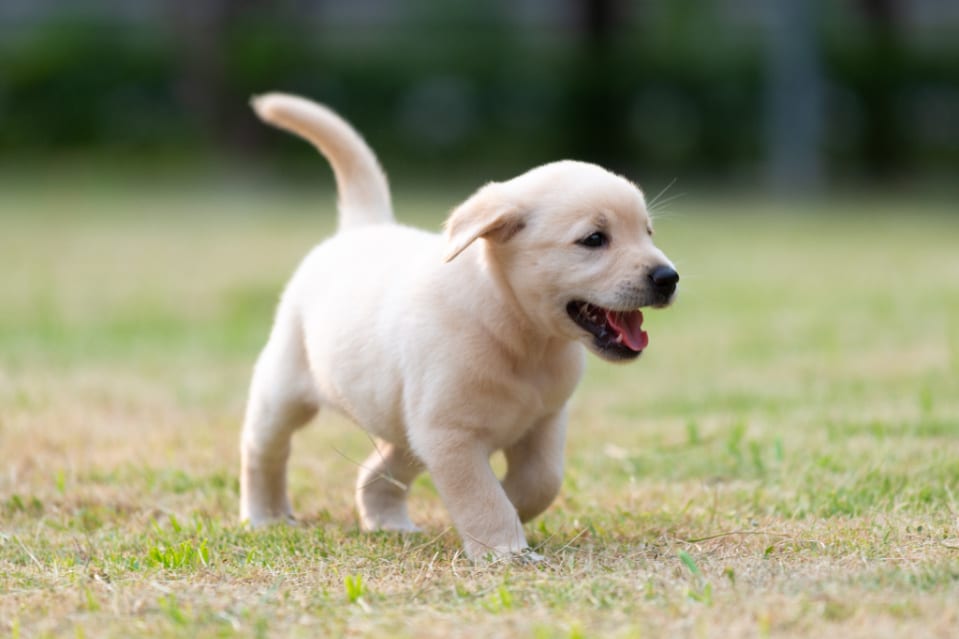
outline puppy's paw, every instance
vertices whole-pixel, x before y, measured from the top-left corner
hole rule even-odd
[[[422,530],[417,526],[406,516],[398,516],[394,517],[380,516],[375,518],[368,515],[366,516],[361,516],[360,527],[365,532],[373,532],[382,531],[397,532],[406,534],[410,534],[422,532]]]
[[[514,553],[510,556],[510,560],[514,563],[522,565],[537,565],[545,563],[545,557],[529,548],[526,548],[519,552]]]
[[[412,534],[421,533],[422,529],[414,524],[410,521],[399,523],[389,523],[370,528],[363,528],[368,532],[376,532],[378,531],[393,532],[405,534]]]
[[[475,551],[471,552],[467,548],[467,554],[474,563],[484,563],[489,564],[508,563],[518,565],[537,565],[545,562],[545,557],[528,547],[523,547],[519,549],[513,550],[499,548],[495,549],[486,548],[479,552]]]
[[[287,514],[262,516],[249,516],[241,517],[240,523],[252,529],[264,528],[271,526],[281,525],[294,526],[299,526],[300,523],[292,514],[288,513]]]

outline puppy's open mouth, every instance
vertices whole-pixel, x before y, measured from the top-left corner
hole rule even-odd
[[[643,316],[641,310],[621,311],[607,309],[582,301],[570,301],[566,308],[568,314],[575,323],[593,336],[595,346],[602,352],[616,359],[629,359],[637,357],[648,345],[648,335],[642,328]]]

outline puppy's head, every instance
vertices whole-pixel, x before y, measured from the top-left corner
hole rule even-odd
[[[512,300],[536,327],[554,336],[580,341],[599,356],[612,361],[634,360],[648,345],[648,335],[642,328],[642,307],[665,307],[675,299],[679,276],[666,256],[652,243],[653,230],[642,192],[632,183],[597,166],[580,162],[564,161],[541,166],[507,182],[487,184],[453,212],[446,224],[447,245],[446,260],[452,260],[480,239],[483,246],[475,246],[490,267],[497,268],[513,293]]]

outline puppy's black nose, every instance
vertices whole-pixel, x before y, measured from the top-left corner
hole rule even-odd
[[[664,298],[670,297],[674,292],[679,279],[679,275],[671,266],[661,265],[654,268],[649,274],[649,278],[656,293]]]

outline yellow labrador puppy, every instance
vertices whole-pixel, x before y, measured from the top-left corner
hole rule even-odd
[[[290,95],[268,94],[252,102],[261,119],[309,139],[332,164],[339,193],[339,231],[307,255],[283,293],[270,338],[255,367],[242,436],[241,518],[255,525],[292,518],[285,476],[292,434],[323,406],[341,411],[376,438],[376,448],[360,469],[355,498],[363,530],[416,531],[405,506],[409,484],[425,468],[430,474],[471,558],[518,556],[539,559],[528,547],[521,524],[547,509],[561,487],[568,400],[582,374],[585,348],[612,362],[636,359],[648,344],[640,306],[667,306],[674,298],[679,277],[670,261],[653,243],[651,225],[642,192],[629,181],[590,163],[562,161],[541,166],[509,181],[485,185],[450,214],[443,237],[395,223],[387,181],[372,151],[345,121],[321,105]],[[489,466],[490,455],[502,449],[509,468],[500,480]]]

